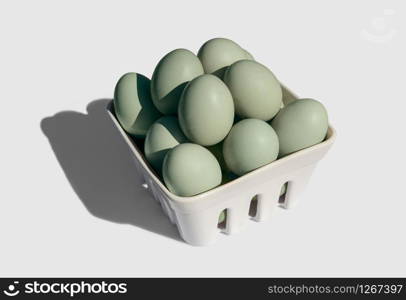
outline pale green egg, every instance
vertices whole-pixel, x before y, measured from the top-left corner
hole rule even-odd
[[[227,87],[220,79],[213,75],[205,74],[193,79],[186,87],[179,103],[178,113],[180,125],[186,136],[192,141],[201,145],[208,146],[216,144],[220,142],[226,137],[232,126],[234,118],[234,103],[230,92]]]
[[[269,124],[264,121],[256,119],[244,119],[233,126],[230,132],[224,141],[223,146],[223,154],[227,167],[234,173],[241,176],[253,170],[270,163],[277,158],[279,147],[278,138],[275,132]]]
[[[185,49],[176,49],[164,56],[160,61],[154,71],[151,81],[151,93],[154,104],[159,111],[164,114],[176,114],[179,100],[184,88],[189,81],[198,76],[204,73],[203,67],[197,56],[190,51]]]
[[[214,188],[221,183],[222,175],[219,163],[211,152],[205,148],[199,145],[190,143],[183,143],[170,150],[165,157],[163,165],[163,175],[164,181],[168,189],[173,193],[179,196],[184,196],[186,197],[196,195]]]
[[[163,161],[167,152],[174,147],[181,143],[185,143],[187,139],[180,128],[177,117],[171,116],[163,116],[154,123],[152,125],[149,129],[147,133],[144,145],[144,152],[146,157],[148,161],[159,174],[161,174]]]
[[[150,80],[146,77],[140,74],[134,73],[125,73],[119,80],[116,85],[114,93],[114,108],[116,116],[120,124],[126,132],[137,138],[144,138],[148,129],[154,121],[158,119],[161,115],[152,102],[150,91]]]
[[[208,41],[202,45],[198,52],[198,56],[202,63],[205,73],[209,74],[213,74],[221,78],[222,78],[227,67],[235,62],[243,59],[247,59],[247,52],[236,43],[228,39],[224,38],[215,38]]]
[[[228,87],[233,97],[235,105],[235,110],[236,114],[243,118],[255,118],[267,121],[274,117],[280,109],[282,105],[282,90],[280,84],[274,75],[268,68],[261,64],[252,60],[241,60],[231,65],[227,70],[224,77],[224,81]]]
[[[328,128],[328,118],[327,111],[321,103],[312,99],[299,99],[288,104],[282,109],[270,123],[274,129],[278,136],[280,145],[280,151],[279,156],[281,157],[322,142],[326,136]]]

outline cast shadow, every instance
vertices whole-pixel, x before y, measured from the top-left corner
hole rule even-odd
[[[136,169],[129,150],[116,128],[112,124],[107,113],[106,108],[110,100],[106,99],[91,101],[87,107],[88,114],[72,111],[62,111],[51,117],[44,118],[41,122],[41,128],[44,134],[48,139],[54,153],[70,184],[88,211],[94,216],[112,222],[124,224],[130,224],[141,228],[179,241],[181,240],[176,227],[172,225],[161,209],[160,204],[154,200],[147,189],[142,186],[142,180]]]

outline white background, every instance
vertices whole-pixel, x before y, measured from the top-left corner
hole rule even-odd
[[[406,276],[405,128],[406,6],[404,1],[173,1],[2,1],[0,7],[0,89],[1,93],[0,194],[0,276],[16,276]],[[268,66],[283,82],[300,96],[314,98],[323,102],[329,111],[331,122],[338,131],[338,141],[318,166],[297,208],[289,211],[282,210],[268,223],[251,222],[246,230],[235,236],[223,236],[212,247],[192,247],[180,241],[175,228],[166,220],[159,207],[139,184],[129,153],[102,113],[105,101],[93,101],[111,98],[116,81],[124,72],[135,71],[150,76],[158,60],[170,50],[183,47],[196,52],[204,41],[218,36],[231,38],[251,52],[258,61]]]

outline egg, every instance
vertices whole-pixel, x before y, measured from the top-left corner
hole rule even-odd
[[[180,127],[177,118],[173,116],[163,116],[154,123],[152,125],[149,129],[147,133],[144,145],[144,152],[147,160],[159,174],[161,174],[163,161],[166,154],[169,150],[181,143],[185,143],[187,140]]]
[[[187,83],[194,78],[204,73],[203,67],[197,56],[190,51],[185,49],[176,49],[164,56],[160,61],[154,71],[151,81],[151,92],[153,103],[160,112],[164,114],[176,114],[179,100],[182,92]]]
[[[209,74],[213,74],[221,78],[222,78],[227,67],[235,62],[243,59],[247,59],[247,52],[236,43],[228,39],[224,38],[215,38],[208,41],[202,45],[198,52],[198,56],[202,63],[205,73]]]
[[[230,92],[227,87],[220,79],[213,75],[205,74],[193,79],[186,87],[182,95],[179,103],[178,114],[180,125],[186,136],[192,141],[198,144],[206,146],[217,144],[225,138],[232,126],[234,118],[234,103]]]
[[[224,81],[228,87],[233,97],[235,105],[235,110],[236,114],[243,118],[254,118],[267,121],[274,117],[280,109],[282,105],[282,91],[280,83],[269,69],[260,63],[250,60],[241,60],[231,65],[227,70],[224,77]]]
[[[223,154],[227,167],[234,173],[241,176],[253,170],[270,163],[276,159],[278,155],[279,147],[278,137],[272,127],[264,121],[256,119],[244,119],[233,126],[230,132],[224,141],[223,148]]]
[[[299,99],[288,104],[282,109],[270,123],[278,135],[280,146],[280,151],[279,156],[281,157],[322,142],[326,136],[328,128],[328,118],[327,111],[321,103],[313,99]]]
[[[140,74],[134,73],[126,73],[120,78],[115,87],[113,104],[116,116],[119,122],[125,131],[137,138],[144,138],[148,129],[154,121],[158,119],[161,115],[152,102],[150,91],[150,80],[146,77]]]
[[[222,175],[219,163],[211,152],[202,146],[191,143],[183,143],[170,150],[165,157],[163,164],[163,175],[164,181],[168,189],[173,193],[179,196],[185,196],[183,197],[193,196],[212,189],[221,183]]]

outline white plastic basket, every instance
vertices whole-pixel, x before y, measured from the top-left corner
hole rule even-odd
[[[121,127],[115,116],[112,102],[108,107],[108,112],[114,124],[134,155],[135,166],[147,185],[154,198],[159,201],[164,211],[172,223],[176,225],[183,239],[191,245],[202,246],[212,244],[216,239],[220,231],[229,234],[239,232],[250,219],[260,222],[267,220],[278,207],[291,208],[295,203],[299,195],[305,187],[317,163],[327,152],[336,138],[335,130],[330,126],[325,140],[321,143],[286,156],[251,172],[230,182],[198,195],[190,197],[182,197],[175,195],[169,191],[146,161],[142,152],[134,142]],[[283,87],[284,102],[285,104],[298,98],[289,91]],[[219,229],[218,222],[219,216],[223,210],[226,210],[226,224]],[[257,195],[255,215],[249,214],[252,198]],[[288,181],[286,193],[281,202],[279,196],[281,188]]]

